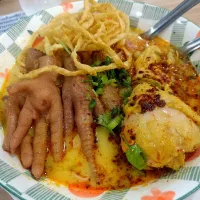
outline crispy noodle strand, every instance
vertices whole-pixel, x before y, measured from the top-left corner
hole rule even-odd
[[[110,4],[108,3],[97,3],[92,0],[84,0],[84,10],[75,14],[63,13],[54,18],[49,24],[43,26],[36,32],[32,35],[28,44],[17,59],[17,63],[24,68],[24,59],[27,49],[31,47],[37,37],[39,36],[44,38],[41,45],[37,48],[49,55],[54,55],[54,51],[64,48],[63,43],[68,47],[71,52],[71,56],[77,68],[78,71],[72,72],[57,66],[48,66],[41,69],[37,69],[26,74],[18,74],[19,77],[23,79],[33,78],[44,72],[54,71],[65,76],[74,76],[82,74],[87,74],[96,75],[97,72],[118,68],[122,68],[129,69],[132,61],[132,55],[127,53],[126,49],[124,47],[125,40],[129,32],[130,23],[128,16],[123,13]],[[83,51],[102,51],[106,55],[112,57],[113,63],[107,66],[92,67],[79,61],[77,53]],[[122,47],[121,49],[125,52],[127,59],[124,63],[113,49],[113,46]]]

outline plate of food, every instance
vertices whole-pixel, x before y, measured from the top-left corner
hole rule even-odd
[[[176,48],[193,39],[200,36],[200,28],[185,18],[180,18],[153,40],[142,39],[139,35],[170,11],[166,9],[147,4],[126,0],[115,1],[109,0],[96,2],[92,0],[87,0],[79,2],[69,3],[46,10],[25,18],[7,32],[0,36],[0,83],[1,87],[0,118],[1,122],[0,141],[0,183],[2,187],[20,199],[36,200],[53,199],[77,200],[81,199],[108,200],[112,199],[171,200],[177,199],[182,200],[193,194],[193,199],[199,199],[199,194],[195,192],[200,188],[200,108],[200,79],[198,75],[200,64],[200,51],[196,51],[187,58],[181,57]]]

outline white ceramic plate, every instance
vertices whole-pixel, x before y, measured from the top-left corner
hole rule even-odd
[[[37,181],[33,179],[29,171],[22,168],[18,159],[10,155],[2,150],[3,132],[0,126],[0,185],[20,199],[49,200],[61,200],[81,199],[85,196],[85,199],[118,200],[118,199],[135,200],[172,200],[177,199],[182,200],[190,196],[190,199],[195,200],[200,200],[200,192],[198,192],[200,185],[200,157],[198,157],[200,150],[195,153],[186,164],[184,168],[175,173],[168,174],[162,177],[158,180],[145,186],[140,186],[129,189],[117,191],[105,191],[96,195],[91,194],[87,191],[78,191],[70,189],[64,186],[59,186],[46,180]],[[83,8],[83,1],[80,2],[70,3],[40,12],[33,16],[25,18],[7,32],[0,36],[0,85],[1,87],[8,73],[8,71],[13,65],[17,56],[25,46],[31,32],[37,30],[40,26],[49,22],[52,18],[61,13],[67,11],[73,14]],[[131,26],[138,27],[141,29],[146,30],[158,20],[168,13],[169,11],[163,8],[158,7],[142,3],[135,2],[130,0],[100,0],[100,2],[110,2],[118,8],[130,16]],[[200,28],[184,18],[180,18],[160,35],[162,37],[176,46],[180,46],[186,42],[200,36]],[[200,51],[198,50],[191,55],[191,60],[199,72],[200,70]]]

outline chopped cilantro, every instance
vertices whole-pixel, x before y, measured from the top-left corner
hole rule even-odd
[[[87,93],[86,98],[89,102],[90,101],[92,100],[91,97],[91,96],[92,95],[88,94]]]
[[[121,126],[124,116],[123,116],[121,108],[117,108],[119,107],[112,109],[112,111],[110,112],[108,112],[99,116],[97,122],[100,126],[101,125],[107,129],[109,129],[107,130],[111,133],[117,132],[115,133],[121,132],[117,130],[121,130]]]
[[[108,55],[105,59],[104,64],[107,65],[111,64],[112,60]]]
[[[91,110],[93,110],[96,105],[96,101],[97,100],[93,99],[90,101],[89,108]]]
[[[97,93],[94,95],[102,95],[104,90],[104,86],[106,85],[110,85],[114,87],[120,87],[131,88],[131,78],[128,72],[124,69],[114,69],[103,72],[101,72],[97,73],[97,76],[94,76],[88,75],[88,78],[87,82],[88,82],[92,85],[94,90]],[[112,61],[112,59],[111,58],[107,56],[104,62],[100,62],[99,60],[95,61],[92,65],[94,67],[104,65],[102,64],[109,65]],[[124,101],[126,104],[128,96],[130,96],[130,92],[127,94],[121,95],[126,97],[124,97]]]
[[[97,96],[98,95],[102,95],[104,91],[104,88],[97,88],[96,91]]]
[[[131,164],[136,168],[139,170],[142,170],[146,168],[147,160],[146,156],[142,149],[139,145],[135,144],[133,145],[129,145],[124,135],[122,135],[122,138],[123,140],[126,144],[128,148],[127,152],[126,153],[127,160],[128,160],[130,164]]]
[[[94,67],[101,66],[102,63],[100,63],[102,62],[98,60],[96,61],[90,66]]]
[[[126,87],[128,88],[123,88],[120,93],[121,93],[121,95],[123,99],[123,103],[124,105],[128,103],[128,96],[129,98],[132,92],[132,88],[130,87]]]

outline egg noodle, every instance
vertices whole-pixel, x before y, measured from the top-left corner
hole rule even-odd
[[[75,14],[63,13],[56,17],[48,24],[43,26],[31,36],[29,43],[24,49],[20,56],[18,57],[17,62],[20,66],[24,67],[24,59],[27,49],[31,47],[38,36],[44,38],[42,50],[48,55],[54,55],[54,51],[60,49],[68,48],[71,53],[71,56],[77,68],[77,71],[73,72],[57,66],[47,66],[41,69],[37,69],[27,73],[20,73],[18,78],[33,78],[44,72],[52,71],[67,76],[74,76],[84,74],[96,75],[97,72],[118,68],[122,68],[129,69],[132,62],[132,57],[128,51],[124,48],[125,40],[130,28],[130,24],[128,16],[123,13],[110,4],[108,3],[97,3],[92,0],[84,0],[84,10]],[[85,51],[102,51],[107,56],[111,57],[114,62],[107,66],[92,67],[79,61],[77,52],[82,52]],[[112,46],[117,46],[117,48],[123,50],[127,59],[123,62],[113,49]]]

